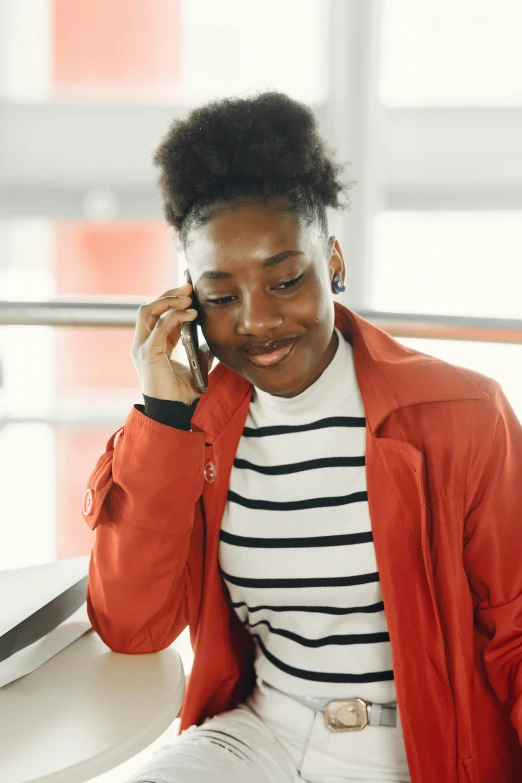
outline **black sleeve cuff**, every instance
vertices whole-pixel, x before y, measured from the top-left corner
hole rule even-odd
[[[181,402],[169,400],[164,400],[143,395],[145,403],[143,412],[150,418],[169,426],[187,431],[191,431],[191,420],[199,401],[199,398],[189,405]]]

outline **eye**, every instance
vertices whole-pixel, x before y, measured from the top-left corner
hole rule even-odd
[[[230,302],[230,300],[234,298],[231,296],[226,296],[222,299],[205,299],[205,302],[207,302],[210,304],[225,304],[226,302]]]
[[[277,290],[283,287],[283,291],[294,286],[303,278],[303,273],[296,278],[292,280],[284,282],[275,288],[274,290]],[[225,297],[227,298],[215,299],[207,299],[205,300],[207,303],[219,305],[226,303],[234,297]]]
[[[303,279],[303,275],[299,275],[299,277],[296,277],[292,280],[287,280],[286,282],[276,286],[276,290],[282,286],[286,289],[286,288],[290,288],[294,285],[297,285],[298,282]]]

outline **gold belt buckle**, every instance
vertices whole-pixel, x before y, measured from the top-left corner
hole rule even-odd
[[[333,700],[328,703],[325,708],[326,726],[333,731],[357,731],[361,730],[369,724],[367,708],[367,702],[359,698],[353,698],[346,700]]]

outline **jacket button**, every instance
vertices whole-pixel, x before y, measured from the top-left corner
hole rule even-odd
[[[91,514],[93,510],[93,491],[90,489],[86,489],[83,499],[83,513],[86,517]]]
[[[212,483],[215,481],[217,473],[215,464],[211,461],[205,462],[204,471],[204,478],[206,482]]]

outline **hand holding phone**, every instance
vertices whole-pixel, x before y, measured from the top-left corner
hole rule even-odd
[[[154,398],[177,401],[190,404],[203,393],[203,387],[196,388],[194,382],[194,372],[196,368],[188,366],[171,358],[174,349],[180,339],[182,326],[194,322],[197,316],[197,311],[191,308],[192,285],[188,283],[180,287],[167,291],[155,300],[139,308],[131,355],[137,371],[143,394]],[[200,357],[203,368],[205,353],[209,360],[205,367],[210,367],[213,358],[205,344],[205,349],[197,354],[199,371],[201,372]],[[202,373],[201,379],[206,389],[206,379]]]
[[[200,393],[204,393],[208,391],[208,375],[212,360],[207,344],[199,345],[199,341],[197,329],[197,317],[181,325],[181,338],[185,348],[194,383],[195,389]],[[186,284],[193,286],[188,268],[185,272]]]

